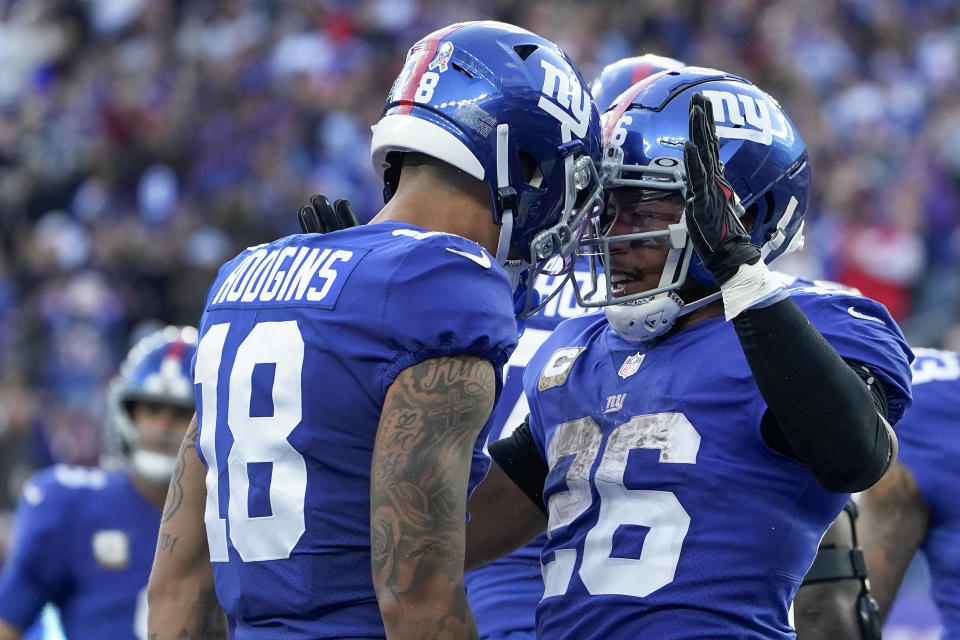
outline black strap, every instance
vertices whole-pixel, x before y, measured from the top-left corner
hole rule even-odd
[[[851,521],[852,526],[851,531],[853,546],[857,546],[858,543],[857,538],[857,532],[855,523],[859,516],[859,510],[857,505],[851,498],[844,504],[843,511],[847,513]]]
[[[858,548],[821,548],[818,552],[812,565],[804,578],[803,585],[813,584],[845,579],[863,579],[867,577],[866,566],[862,550]]]
[[[844,506],[843,511],[848,514],[851,527],[852,548],[820,547],[813,563],[806,575],[802,584],[807,585],[847,579],[858,579],[861,587],[856,604],[856,611],[861,640],[882,640],[882,623],[877,602],[871,596],[866,564],[862,550],[858,546],[856,524],[858,508],[851,498]]]

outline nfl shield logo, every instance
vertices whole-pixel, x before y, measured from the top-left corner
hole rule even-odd
[[[645,355],[638,352],[637,354],[628,357],[624,362],[617,374],[623,379],[625,379],[635,374],[640,367],[644,359]]]

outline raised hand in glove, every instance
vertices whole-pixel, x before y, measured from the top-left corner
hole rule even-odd
[[[298,210],[298,219],[303,233],[328,233],[359,225],[358,220],[349,202],[344,199],[338,199],[332,206],[325,196],[318,194],[311,197],[309,203]]]
[[[745,309],[770,303],[785,296],[785,287],[774,278],[761,260],[761,249],[753,244],[740,218],[743,214],[743,209],[733,189],[724,175],[724,169],[719,158],[719,148],[711,102],[698,92],[691,97],[689,109],[689,136],[684,148],[687,188],[685,215],[686,226],[694,248],[721,289],[727,319],[731,319]]]
[[[719,147],[711,102],[699,93],[692,95],[689,110],[689,137],[684,146],[684,159],[688,183],[686,210],[686,225],[695,249],[718,285],[722,285],[734,275],[742,264],[756,264],[760,258],[760,248],[750,242],[750,238],[739,217],[744,213],[736,195],[726,178],[719,157]]]

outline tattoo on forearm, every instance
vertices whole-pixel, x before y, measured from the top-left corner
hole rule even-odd
[[[179,539],[179,536],[174,536],[164,532],[159,534],[157,546],[157,551],[166,551],[172,553],[176,544]]]
[[[170,626],[163,626],[162,632],[154,629],[150,629],[148,635],[149,640],[159,640],[168,638],[180,640],[228,640],[229,634],[229,629],[226,616],[214,594],[198,597],[180,613],[193,622],[167,622]]]
[[[198,434],[198,427],[195,421],[186,433],[178,454],[175,467],[168,488],[167,495],[161,520],[161,524],[168,522],[179,510],[182,504],[184,495],[182,485],[182,479],[185,472],[185,455],[188,449],[196,445]]]
[[[445,612],[431,629],[421,628],[421,638],[473,637],[476,632],[462,586],[466,486],[473,444],[491,409],[495,386],[494,368],[484,359],[459,357],[430,360],[413,367],[399,376],[383,409],[371,470],[371,546],[374,581],[379,600],[392,599],[404,608],[407,598],[428,586],[436,588],[439,576],[449,588]]]

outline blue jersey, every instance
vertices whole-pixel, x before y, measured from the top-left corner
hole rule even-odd
[[[530,401],[532,434],[550,469],[545,485],[549,537],[541,556],[545,588],[537,614],[538,636],[555,640],[624,640],[645,637],[667,640],[713,638],[785,639],[795,637],[788,620],[788,608],[816,552],[819,541],[848,498],[825,491],[802,464],[767,447],[761,433],[761,419],[767,407],[755,383],[733,327],[721,317],[707,319],[650,345],[623,341],[602,317],[588,316],[561,323],[527,367],[523,385]],[[793,298],[817,329],[843,356],[866,364],[885,384],[894,423],[910,400],[909,347],[883,305],[856,296],[804,286],[790,289]]]
[[[540,551],[546,540],[545,534],[510,555],[465,575],[468,599],[482,640],[510,637],[514,640],[534,640],[536,632],[535,612],[544,590],[540,567]],[[527,320],[526,329],[507,365],[502,396],[493,414],[489,443],[508,436],[522,423],[528,412],[528,405],[522,387],[523,371],[529,360],[561,321],[582,315],[589,310],[577,305],[572,286],[565,287],[537,313]],[[556,277],[542,277],[538,282],[538,289],[544,294],[551,292],[557,284]],[[577,277],[587,283],[588,273],[584,272],[585,265],[578,265]]]
[[[47,602],[53,602],[59,610],[64,632],[71,640],[147,639],[146,587],[157,543],[161,512],[136,491],[129,476],[124,473],[59,465],[37,474],[26,484],[17,509],[15,537],[9,560],[0,577],[0,618],[16,628],[25,629],[37,618]]]
[[[960,499],[957,494],[957,484],[960,479],[960,371],[960,354],[930,349],[917,349],[913,366],[914,404],[897,426],[900,460],[909,468],[930,511],[931,517],[929,529],[922,545],[930,567],[933,598],[937,605],[944,628],[944,639],[960,640]]]
[[[194,370],[200,426],[197,451],[208,469],[205,521],[218,599],[235,626],[235,638],[384,638],[384,631],[372,583],[370,561],[369,478],[373,446],[386,391],[401,370],[433,357],[468,353],[491,361],[499,372],[517,343],[512,298],[508,276],[479,245],[457,236],[431,232],[391,221],[322,235],[296,235],[246,250],[222,268],[206,300]],[[488,431],[484,429],[476,444],[470,482],[471,491],[486,473],[488,460],[481,450]]]

